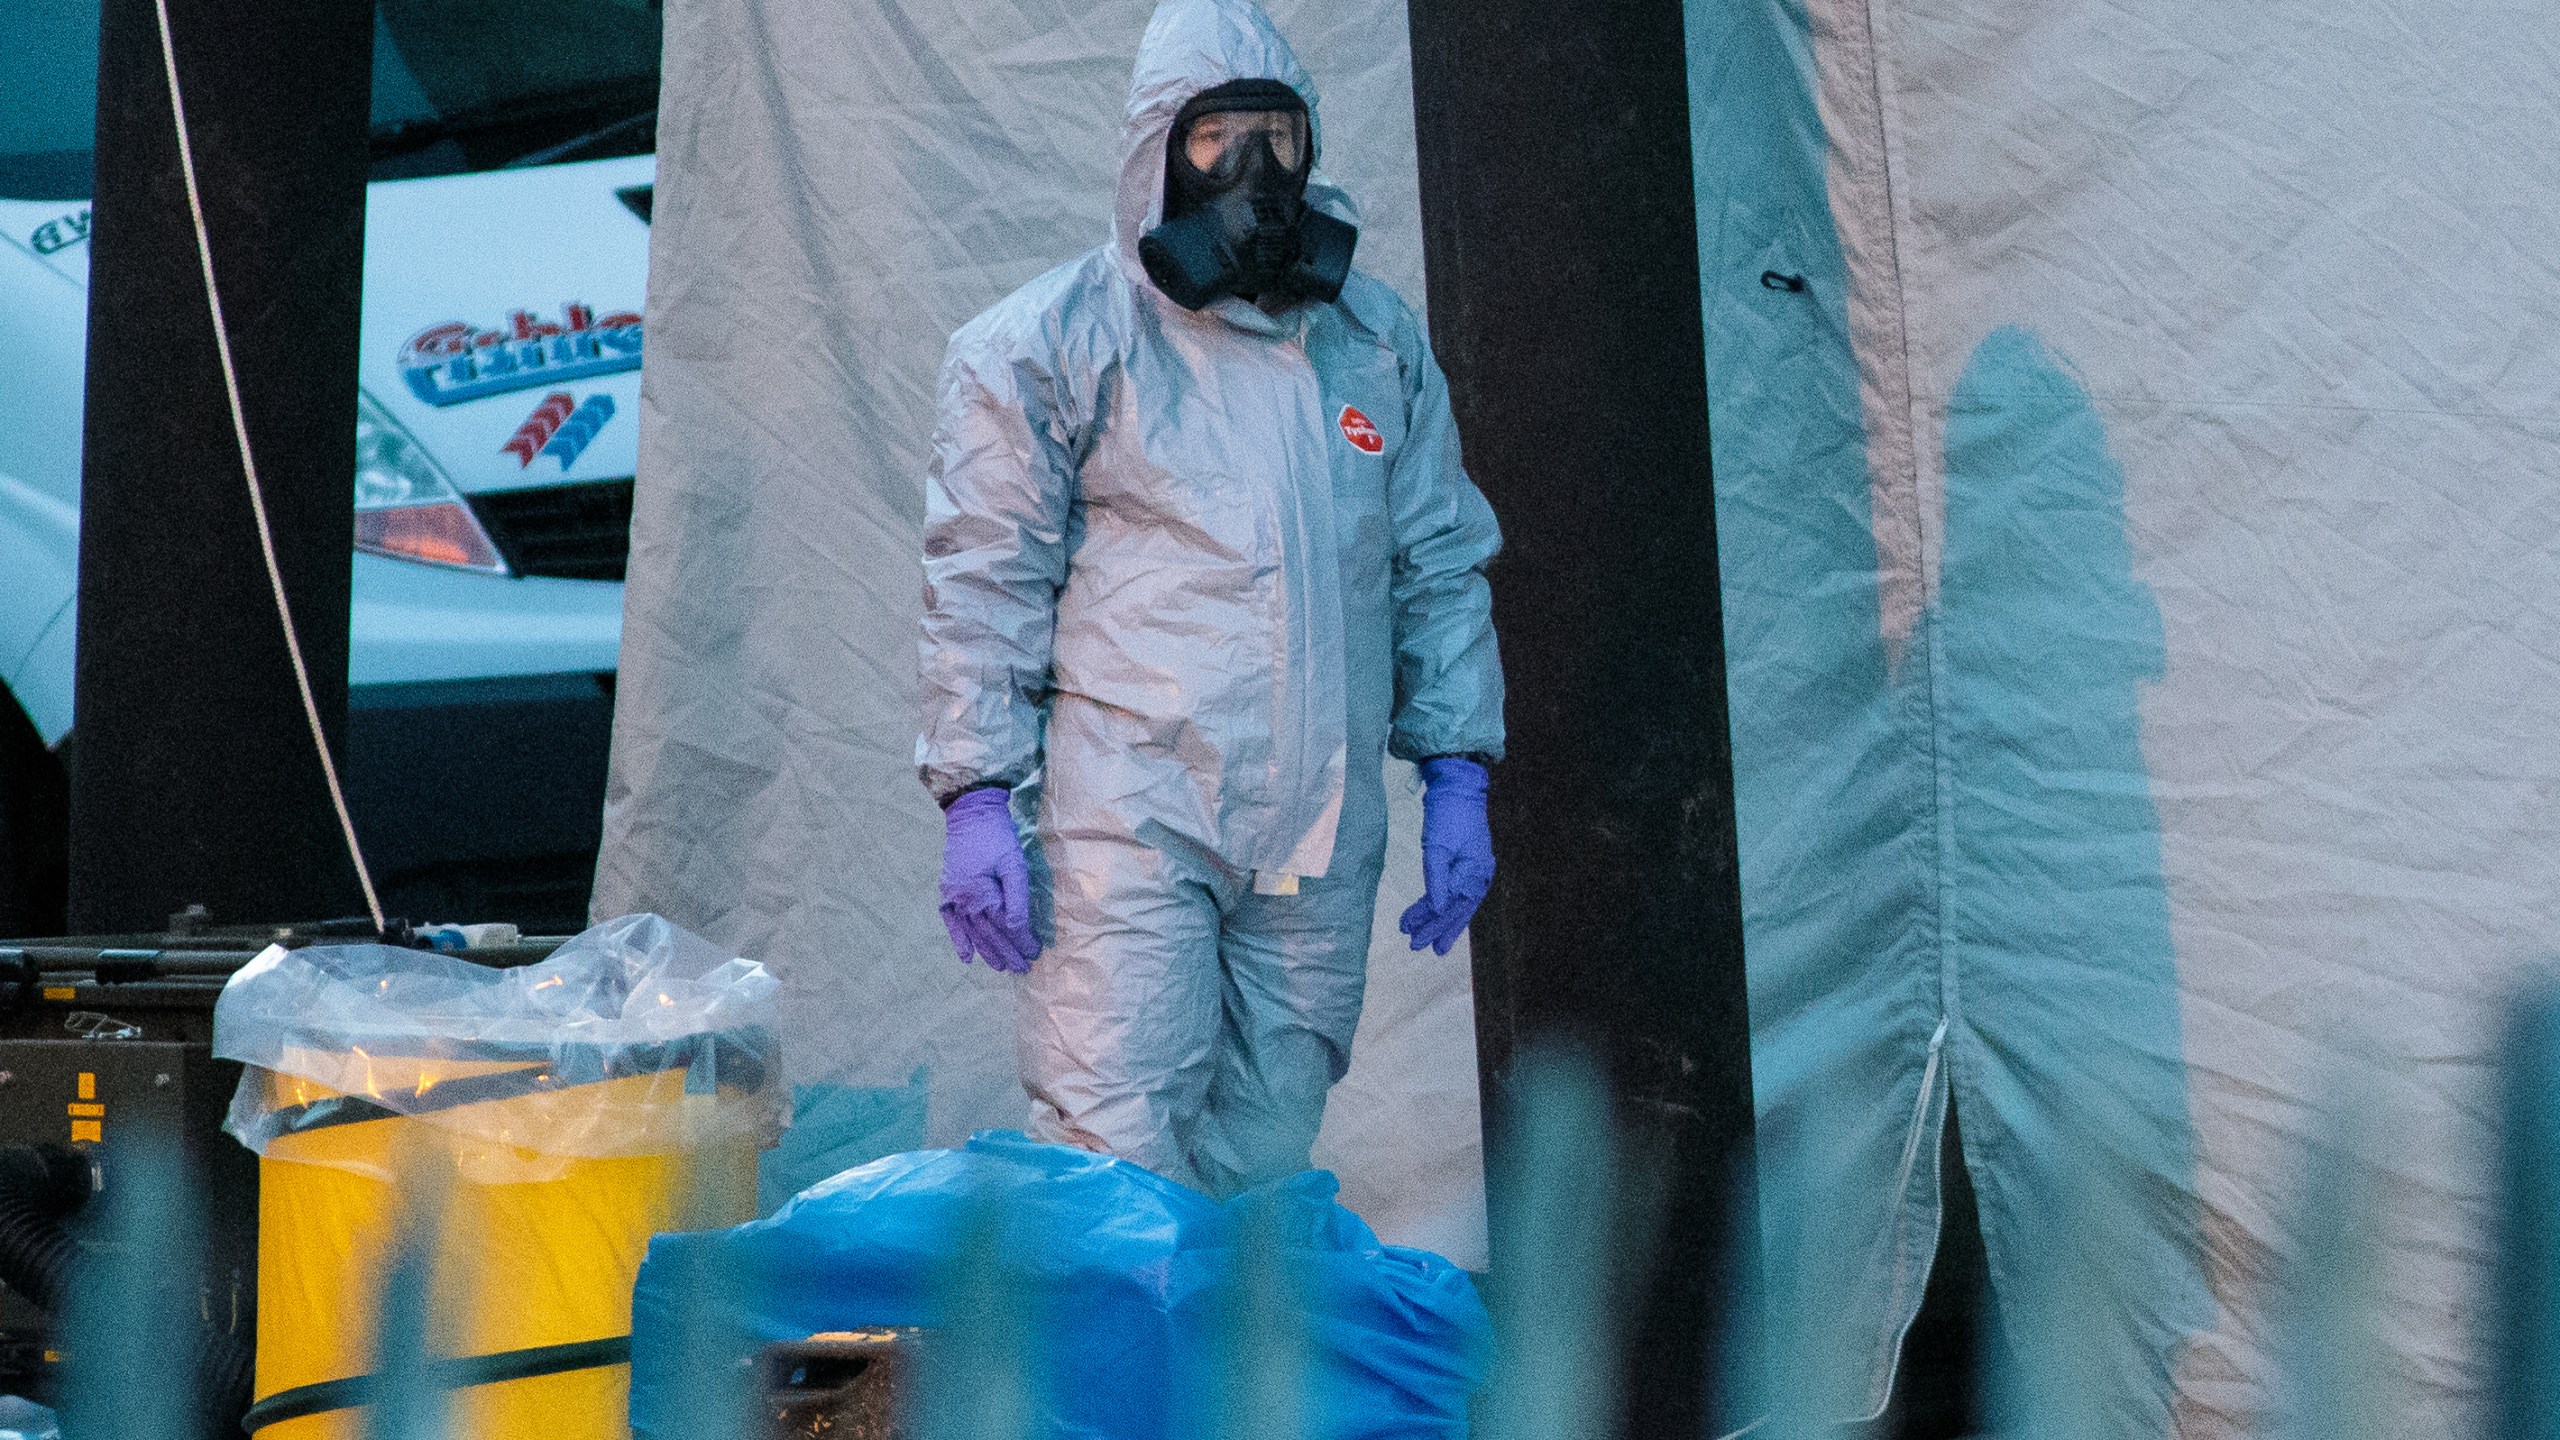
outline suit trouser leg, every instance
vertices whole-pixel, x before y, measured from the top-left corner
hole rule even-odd
[[[1306,1168],[1330,1088],[1345,1073],[1360,1013],[1385,837],[1383,793],[1360,785],[1348,792],[1331,875],[1300,880],[1296,895],[1254,894],[1250,876],[1192,848],[1170,851],[1098,828],[1050,827],[1040,841],[1055,937],[1018,988],[1018,1037],[1023,1082],[1032,1099],[1032,1135],[1117,1155],[1220,1195]]]
[[[1190,1164],[1205,1190],[1229,1194],[1307,1168],[1330,1088],[1346,1071],[1362,1005],[1379,870],[1376,863],[1301,882],[1296,896],[1239,893],[1225,911],[1220,945],[1222,997],[1219,1042],[1204,1108],[1191,1132]]]
[[[1209,1093],[1223,1006],[1218,959],[1220,915],[1212,878],[1135,839],[1091,831],[1064,831],[1043,836],[1055,938],[1017,988],[1017,1032],[1022,1079],[1033,1103],[1029,1129],[1035,1138],[1118,1155],[1188,1184],[1196,1181],[1185,1156],[1187,1134]]]

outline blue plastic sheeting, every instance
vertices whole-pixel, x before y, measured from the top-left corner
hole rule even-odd
[[[765,1345],[834,1329],[937,1324],[960,1237],[991,1219],[1028,1334],[1037,1410],[1029,1435],[1144,1440],[1186,1434],[1202,1412],[1192,1405],[1212,1375],[1238,1240],[1248,1219],[1276,1227],[1288,1276],[1305,1304],[1307,1435],[1333,1440],[1465,1435],[1467,1400],[1485,1375],[1491,1325],[1468,1274],[1429,1252],[1381,1245],[1366,1225],[1335,1203],[1332,1176],[1308,1171],[1222,1204],[1129,1163],[1004,1132],[981,1132],[960,1149],[902,1153],[838,1175],[804,1192],[771,1218],[723,1231],[661,1235],[652,1241],[634,1295],[632,1423],[637,1436],[677,1440],[684,1384],[734,1388],[738,1361]]]

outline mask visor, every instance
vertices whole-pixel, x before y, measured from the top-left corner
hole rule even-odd
[[[1303,111],[1278,109],[1211,110],[1193,117],[1183,139],[1183,154],[1194,172],[1216,180],[1231,179],[1256,140],[1268,142],[1272,155],[1284,172],[1294,174],[1303,168],[1306,152],[1306,119]]]

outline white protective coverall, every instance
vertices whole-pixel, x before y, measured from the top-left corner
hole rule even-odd
[[[1138,239],[1160,219],[1169,126],[1195,93],[1237,78],[1278,79],[1316,108],[1316,90],[1268,16],[1247,0],[1171,0],[1152,17],[1135,64],[1112,241],[1030,282],[958,331],[947,352],[928,488],[921,776],[940,800],[988,781],[1014,786],[1017,818],[1032,821],[1035,916],[1050,944],[1019,987],[1018,1048],[1036,1136],[1115,1153],[1220,1194],[1303,1168],[1358,1022],[1385,836],[1383,755],[1500,754],[1502,684],[1484,569],[1501,541],[1490,507],[1463,472],[1444,381],[1413,313],[1388,286],[1355,269],[1336,303],[1302,303],[1274,315],[1234,297],[1188,312],[1157,291],[1140,267]],[[1308,201],[1356,224],[1347,197],[1316,176]]]

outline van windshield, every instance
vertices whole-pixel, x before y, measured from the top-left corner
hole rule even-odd
[[[656,0],[376,0],[371,115],[372,179],[394,179],[652,152],[663,16]],[[74,200],[91,195],[100,0],[7,0],[0,4],[0,198]]]

